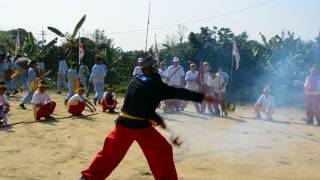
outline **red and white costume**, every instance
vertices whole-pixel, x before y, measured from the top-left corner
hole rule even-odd
[[[114,110],[116,107],[117,103],[116,94],[113,92],[105,92],[103,96],[103,98],[101,104],[103,111],[104,113],[107,109],[110,112],[114,112]]]
[[[42,93],[38,90],[33,94],[31,103],[33,104],[33,110],[35,119],[38,120],[43,117],[51,117],[49,116],[53,113],[56,106],[56,103],[53,101],[52,100],[47,92]],[[37,105],[41,105],[40,107]]]
[[[306,106],[306,112],[308,120],[308,121],[313,122],[314,117],[317,121],[319,125],[320,123],[320,77],[317,75],[314,76],[308,76],[305,81],[304,86],[305,90]]]
[[[67,105],[69,114],[70,112],[73,115],[81,115],[84,110],[86,105],[85,101],[88,100],[83,95],[79,95],[78,93],[74,95],[68,100]]]

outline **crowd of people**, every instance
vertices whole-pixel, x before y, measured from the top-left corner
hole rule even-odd
[[[8,125],[8,114],[10,107],[7,96],[13,96],[20,92],[27,91],[26,95],[22,99],[19,105],[19,107],[25,110],[27,109],[26,104],[32,104],[32,107],[35,120],[41,120],[41,118],[52,119],[52,115],[55,109],[56,104],[47,91],[48,86],[44,79],[51,71],[46,71],[45,68],[44,63],[26,58],[19,55],[13,58],[10,56],[0,52],[0,125]],[[106,64],[103,64],[103,58],[99,57],[96,58],[96,64],[93,66],[91,74],[88,67],[81,61],[79,68],[79,71],[76,63],[71,63],[70,68],[64,58],[60,55],[57,75],[57,94],[61,94],[63,88],[67,90],[67,94],[64,103],[67,108],[67,112],[74,116],[81,116],[86,107],[92,112],[96,111],[95,105],[96,106],[98,102],[103,112],[114,113],[117,103],[116,95],[113,89],[112,85],[105,86],[105,79],[107,72]],[[89,101],[88,97],[89,88],[88,83],[90,83],[94,86],[95,94],[93,104]]]
[[[190,63],[190,70],[185,73],[184,68],[180,65],[180,61],[178,57],[174,57],[172,61],[172,65],[167,68],[164,61],[159,63],[158,73],[159,73],[163,82],[171,86],[176,87],[183,87],[189,90],[206,93],[204,94],[209,95],[213,95],[221,101],[214,103],[193,103],[195,108],[198,113],[205,113],[206,107],[207,107],[210,114],[219,116],[223,114],[228,115],[224,108],[225,107],[222,103],[224,102],[224,96],[229,79],[229,75],[220,68],[216,72],[212,69],[210,67],[209,63],[205,61],[200,65],[199,72],[195,63]],[[163,110],[168,113],[172,113],[177,112],[184,111],[187,105],[187,102],[179,100],[174,99],[170,99],[163,102]],[[133,76],[137,77],[142,75],[141,66],[140,68],[141,59],[138,59],[138,65],[134,69]]]
[[[103,112],[114,113],[117,105],[116,95],[111,85],[105,87],[105,79],[107,75],[107,68],[102,57],[97,57],[95,64],[90,71],[87,65],[81,60],[79,65],[73,62],[69,67],[63,56],[58,56],[59,62],[57,73],[57,93],[60,94],[63,89],[68,91],[64,103],[67,107],[69,113],[73,115],[81,115],[86,106],[91,111],[95,111],[95,106],[99,103]],[[5,91],[0,96],[0,116],[2,124],[6,124],[8,119],[7,114],[9,110],[9,103],[6,96],[14,95],[25,90],[27,92],[20,102],[20,108],[25,109],[27,104],[33,104],[35,119],[46,118],[51,118],[50,114],[54,112],[55,104],[51,99],[46,91],[47,86],[43,78],[48,75],[43,62],[32,60],[18,55],[13,58],[0,52],[0,89]],[[198,68],[195,63],[191,63],[189,71],[185,72],[184,68],[180,64],[180,58],[174,57],[171,65],[167,67],[165,61],[161,61],[158,65],[157,71],[161,78],[162,82],[174,87],[183,88],[213,96],[220,101],[210,102],[192,102],[197,113],[205,113],[207,108],[209,113],[215,116],[228,116],[224,99],[227,89],[229,81],[229,75],[220,68],[216,69],[212,69],[209,63],[205,61],[201,63]],[[318,125],[320,125],[320,92],[319,74],[317,68],[312,68],[309,75],[306,79],[304,87],[305,88],[307,123],[313,125],[315,118]],[[276,108],[275,98],[272,96],[270,86],[266,86],[254,106],[255,119],[261,119],[261,113],[265,114],[267,118],[271,120]],[[158,107],[163,109],[167,113],[176,113],[184,110],[187,105],[186,101],[174,99],[169,99],[160,102]],[[133,77],[137,78],[143,74],[141,67],[143,58],[138,58],[138,65],[134,68]],[[89,88],[89,83],[93,84],[95,93],[93,100],[93,104],[88,100]]]

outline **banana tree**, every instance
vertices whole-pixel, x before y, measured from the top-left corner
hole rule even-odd
[[[84,15],[76,25],[72,33],[73,34],[65,33],[65,34],[56,28],[49,26],[47,27],[50,31],[54,33],[60,37],[65,39],[66,43],[62,45],[65,46],[65,58],[69,59],[73,57],[77,57],[78,49],[78,39],[76,38],[79,31],[83,24],[86,19],[86,15]]]
[[[48,54],[50,49],[52,49],[57,42],[58,38],[55,38],[52,40],[47,44],[41,48],[39,43],[34,37],[31,32],[29,32],[24,39],[22,43],[23,45],[21,49],[21,52],[27,56],[28,58],[33,59],[45,58]]]

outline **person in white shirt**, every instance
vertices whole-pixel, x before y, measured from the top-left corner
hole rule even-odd
[[[108,110],[108,113],[115,113],[114,109],[116,108],[117,102],[116,95],[113,90],[113,88],[110,84],[107,88],[107,90],[104,94],[101,104],[103,112],[106,112],[104,111]]]
[[[89,80],[90,83],[93,83],[96,93],[94,99],[94,103],[96,106],[97,101],[100,103],[104,93],[104,81],[107,74],[107,70],[106,65],[103,64],[104,59],[101,57],[97,57],[96,62],[96,63],[92,68],[92,69]]]
[[[33,104],[33,111],[35,120],[39,120],[43,117],[47,119],[48,119],[52,118],[51,113],[52,115],[54,111],[56,106],[56,102],[53,101],[47,92],[47,84],[43,81],[38,85],[38,89],[33,95],[31,103]]]
[[[186,89],[199,92],[199,87],[198,83],[199,85],[198,71],[196,71],[196,64],[192,63],[190,66],[190,68],[191,70],[187,72],[185,77],[186,85]],[[200,112],[200,103],[194,102],[194,107],[196,108],[197,112]]]
[[[68,112],[74,116],[81,116],[83,111],[84,111],[85,107],[88,107],[92,113],[96,111],[96,109],[92,103],[84,96],[84,89],[81,85],[77,90],[77,93],[75,94],[68,100],[67,104]]]
[[[139,57],[141,58],[138,58],[138,64],[134,69],[133,73],[133,77],[137,77],[143,74],[141,68],[141,66],[140,65],[143,59],[144,58]]]
[[[224,95],[226,91],[226,87],[225,86],[226,84],[223,77],[218,73],[214,74],[212,74],[212,75],[208,77],[208,85],[211,89],[214,97],[215,96],[218,100],[219,98],[219,102],[213,103],[214,115],[223,115],[220,113],[224,113],[225,116],[227,116],[227,112],[224,109]]]
[[[10,109],[10,106],[6,96],[5,97],[6,86],[5,82],[0,82],[0,126],[3,125],[7,125],[8,123],[8,113]]]
[[[275,110],[275,106],[276,106],[274,98],[270,93],[270,87],[268,86],[266,86],[263,91],[263,93],[258,99],[255,105],[254,106],[254,111],[256,115],[256,119],[261,119],[261,115],[260,113],[262,112],[267,116],[268,120],[272,120],[272,115],[274,114]]]
[[[167,69],[166,65],[164,61],[161,61],[159,65],[158,71],[160,75],[163,82],[166,83],[167,78],[166,74],[167,76]]]
[[[305,81],[304,85],[304,89],[306,105],[307,124],[313,124],[314,122],[314,118],[317,122],[317,125],[320,126],[320,80],[319,71],[314,67],[312,68],[311,68],[310,72]]]
[[[200,92],[201,92],[207,95],[211,95],[213,94],[213,90],[208,86],[208,80],[210,76],[210,66],[208,62],[206,61],[204,61],[200,67],[199,73],[200,85]],[[205,113],[206,107],[208,107],[209,113],[213,114],[214,113],[213,108],[213,104],[208,102],[202,102],[200,107],[200,111],[201,113]]]
[[[178,57],[174,57],[173,60],[173,65],[169,66],[167,70],[166,76],[167,80],[166,81],[169,86],[178,87],[183,87],[183,82],[185,74],[183,67],[179,65],[179,63],[180,61]],[[165,111],[169,111],[171,112],[175,111],[178,112],[182,110],[183,110],[183,105],[181,101],[179,100],[175,100],[175,99],[173,100],[166,100],[165,103],[166,101]]]
[[[66,75],[67,75],[68,66],[65,60],[63,59],[65,58],[60,57],[59,65],[58,69],[57,82],[57,93],[60,94],[61,94],[61,88],[63,85],[64,89],[67,89]]]

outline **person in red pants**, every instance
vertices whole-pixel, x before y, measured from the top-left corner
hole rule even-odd
[[[37,91],[33,94],[31,103],[33,104],[34,119],[39,120],[43,117],[47,119],[54,118],[50,115],[53,114],[53,113],[56,106],[56,103],[54,102],[46,91],[47,89],[47,85],[46,83],[42,81],[38,86],[38,87]]]
[[[317,69],[313,67],[314,68],[311,68],[309,76],[306,79],[304,84],[304,88],[306,103],[307,124],[313,124],[314,122],[314,118],[316,119],[318,127],[319,125],[320,127],[320,78],[319,73]]]
[[[67,103],[68,111],[71,114],[75,116],[81,116],[83,111],[84,111],[85,107],[87,107],[89,108],[91,112],[95,112],[96,110],[94,106],[84,95],[84,89],[83,87],[79,87],[77,90],[77,93],[72,96],[68,101]]]
[[[107,109],[109,113],[113,113],[115,112],[114,109],[116,108],[117,102],[116,95],[113,91],[113,87],[112,86],[108,86],[110,87],[107,87],[107,92],[104,93],[103,98],[101,104],[103,112],[105,112]]]
[[[142,62],[141,64],[143,75],[133,79],[129,83],[125,97],[123,106],[120,114],[116,120],[115,128],[108,134],[105,140],[103,148],[96,156],[89,167],[81,172],[82,175],[80,179],[85,180],[102,180],[108,177],[121,161],[134,141],[136,141],[140,146],[146,158],[153,175],[156,180],[177,180],[178,178],[174,164],[172,147],[166,139],[152,126],[150,121],[155,117],[155,111],[158,105],[161,100],[170,99],[174,98],[184,100],[189,100],[199,102],[203,101],[213,102],[215,99],[211,96],[206,96],[201,93],[195,92],[182,88],[176,88],[168,85],[162,82],[161,77],[153,66],[156,61],[151,56],[147,56]]]

